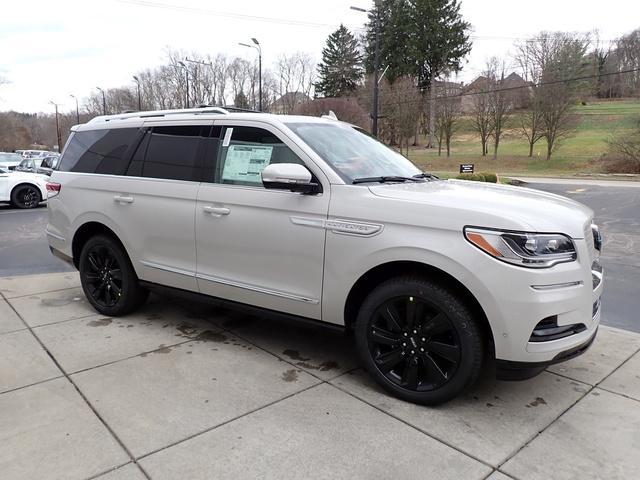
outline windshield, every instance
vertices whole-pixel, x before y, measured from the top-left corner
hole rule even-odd
[[[321,157],[350,182],[357,179],[379,177],[412,177],[421,173],[419,169],[403,156],[395,152],[370,136],[357,130],[349,125],[338,123],[295,123],[291,122],[286,125],[303,140]]]

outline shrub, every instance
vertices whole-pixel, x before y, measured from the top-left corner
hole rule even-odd
[[[481,176],[482,174],[485,178],[485,182],[492,183],[498,183],[498,177],[496,173],[485,172],[481,172]]]
[[[474,181],[485,182],[486,180],[483,174],[477,173],[473,174],[461,174],[456,177],[457,179]]]

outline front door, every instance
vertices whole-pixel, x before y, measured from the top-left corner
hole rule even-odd
[[[198,194],[196,212],[197,281],[201,292],[239,302],[316,319],[320,319],[325,235],[324,224],[327,217],[330,185],[322,173],[290,139],[272,126],[258,122],[240,122],[227,121],[222,124],[219,148],[216,153],[215,169],[210,180],[201,184]],[[306,165],[322,185],[324,191],[316,195],[305,195],[282,190],[267,190],[262,185],[260,173],[269,163],[300,163]]]

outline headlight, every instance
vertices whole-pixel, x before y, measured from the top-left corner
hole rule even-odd
[[[575,247],[572,241],[568,236],[561,234],[536,234],[532,233],[503,231],[469,227],[465,227],[464,231],[465,237],[468,241],[486,253],[502,261],[520,266],[532,268],[547,268],[559,263],[575,261],[576,257]]]

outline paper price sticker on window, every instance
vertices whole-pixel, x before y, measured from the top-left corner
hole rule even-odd
[[[272,155],[273,147],[268,146],[230,145],[227,152],[222,174],[222,180],[249,182],[261,182],[261,171],[270,163]]]

